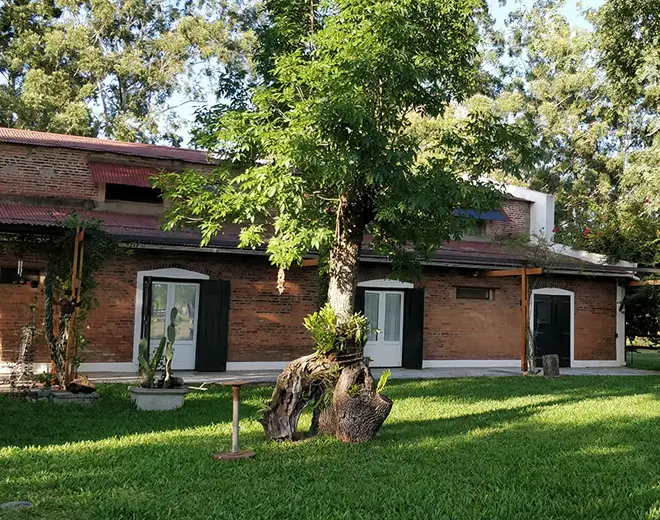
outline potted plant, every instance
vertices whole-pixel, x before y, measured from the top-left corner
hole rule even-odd
[[[174,307],[170,314],[170,323],[167,328],[166,333],[161,339],[154,355],[150,358],[149,346],[148,342],[144,337],[139,344],[139,354],[138,358],[139,364],[140,386],[130,386],[129,390],[132,401],[138,410],[156,410],[161,411],[179,408],[183,405],[185,396],[188,391],[181,378],[173,377],[171,373],[171,367],[174,351],[174,344],[176,335],[175,322],[178,311]],[[164,355],[164,369],[160,378],[156,382],[156,374],[162,365]]]

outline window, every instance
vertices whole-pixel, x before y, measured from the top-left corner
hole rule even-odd
[[[467,287],[456,287],[456,298],[459,299],[493,300],[493,290],[489,288]]]
[[[37,287],[39,285],[40,277],[40,271],[37,269],[23,269],[22,274],[19,275],[15,266],[13,267],[6,267],[0,268],[0,284],[29,284],[33,287]]]
[[[155,188],[109,183],[105,185],[105,200],[108,202],[133,202],[155,204],[163,204],[161,191]]]

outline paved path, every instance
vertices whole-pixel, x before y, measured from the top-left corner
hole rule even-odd
[[[429,368],[421,370],[398,369],[392,369],[392,379],[429,379],[475,377],[504,377],[521,376],[518,368]],[[187,384],[216,383],[225,383],[238,380],[256,383],[273,383],[281,371],[277,370],[262,370],[258,371],[197,372],[175,371],[175,375],[183,377]],[[560,372],[564,375],[632,376],[659,376],[660,372],[635,369],[624,367],[616,368],[562,368]],[[119,373],[101,372],[95,373],[91,372],[87,374],[92,380],[99,382],[117,382],[132,383],[138,381],[136,374],[129,373],[123,374]],[[383,369],[373,369],[375,379],[379,377]]]

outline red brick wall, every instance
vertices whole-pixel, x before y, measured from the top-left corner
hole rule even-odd
[[[526,201],[508,199],[504,203],[502,208],[510,219],[506,221],[488,221],[486,227],[486,234],[490,236],[509,235],[530,235],[530,209],[531,203]]]
[[[122,362],[133,361],[133,330],[137,276],[137,271],[176,267],[208,274],[211,279],[230,280],[230,323],[228,360],[232,362],[249,361],[285,361],[311,352],[310,338],[302,326],[303,317],[316,309],[318,277],[314,268],[295,268],[287,273],[286,292],[279,296],[276,287],[277,270],[264,258],[239,255],[222,255],[182,253],[169,253],[136,251],[131,256],[110,262],[99,274],[99,286],[96,292],[100,307],[90,315],[88,337],[90,349],[85,362]]]
[[[541,288],[558,288],[574,292],[575,313],[574,317],[575,347],[575,360],[616,360],[616,315],[617,311],[616,298],[616,280],[567,277],[556,277],[545,276],[530,283],[530,290]]]
[[[133,355],[133,339],[137,270],[177,267],[202,272],[214,279],[229,279],[231,286],[229,346],[229,361],[287,361],[311,351],[311,341],[302,324],[304,317],[316,309],[318,278],[315,268],[295,268],[287,273],[286,293],[279,295],[276,289],[276,271],[265,258],[229,255],[136,251],[131,255],[110,262],[99,272],[96,293],[100,306],[90,314],[87,333],[90,348],[82,354],[85,362],[131,362]],[[425,360],[474,359],[518,359],[520,354],[520,283],[518,278],[480,279],[455,271],[428,268],[418,285],[425,286]],[[609,280],[545,276],[530,279],[530,288],[557,287],[575,292],[575,358],[583,360],[616,359],[616,283]],[[36,292],[28,287],[1,284],[0,289],[0,360],[9,362],[15,358],[20,327],[25,324],[29,305]],[[455,286],[492,287],[496,293],[493,301],[455,300]],[[390,271],[386,265],[362,264],[360,280],[385,278]],[[13,257],[0,258],[0,267],[16,265]],[[43,294],[38,290],[39,321],[43,316]],[[26,259],[26,267],[42,267],[36,259]],[[39,362],[49,358],[41,342]]]
[[[519,359],[521,330],[520,311],[521,288],[519,278],[500,278],[484,279],[465,275],[458,271],[428,269],[417,285],[425,287],[424,358],[428,360],[450,360]],[[616,282],[612,280],[564,277],[543,276],[530,278],[530,290],[553,287],[575,292],[575,360],[616,360]],[[494,300],[456,300],[456,288],[460,287],[488,287],[494,289]],[[386,278],[389,272],[387,266],[375,266],[371,264],[362,268],[361,280]]]
[[[94,185],[89,171],[88,162],[108,162],[120,164],[128,164],[175,170],[181,170],[191,167],[206,172],[212,167],[204,165],[193,165],[175,161],[148,159],[109,153],[100,153],[62,148],[27,146],[29,145],[0,144],[0,195],[39,196],[79,199],[97,199],[99,195],[99,187]]]
[[[42,330],[44,311],[43,285],[34,289],[26,285],[0,284],[0,362],[12,362],[16,360],[19,350],[21,328],[30,322],[30,304],[36,304],[35,318],[37,327]],[[43,257],[37,254],[22,254],[21,258],[24,262],[24,269],[35,269],[44,270],[46,263]],[[0,248],[0,268],[16,270],[18,257],[7,254],[2,254]],[[43,338],[40,334],[36,344],[36,361],[49,360],[49,355]]]

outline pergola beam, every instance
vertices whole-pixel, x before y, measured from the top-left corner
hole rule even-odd
[[[538,267],[536,268],[508,269],[502,270],[493,270],[484,272],[481,276],[486,277],[504,277],[519,276],[523,276],[523,272],[527,275],[538,275],[542,274],[542,268]]]

